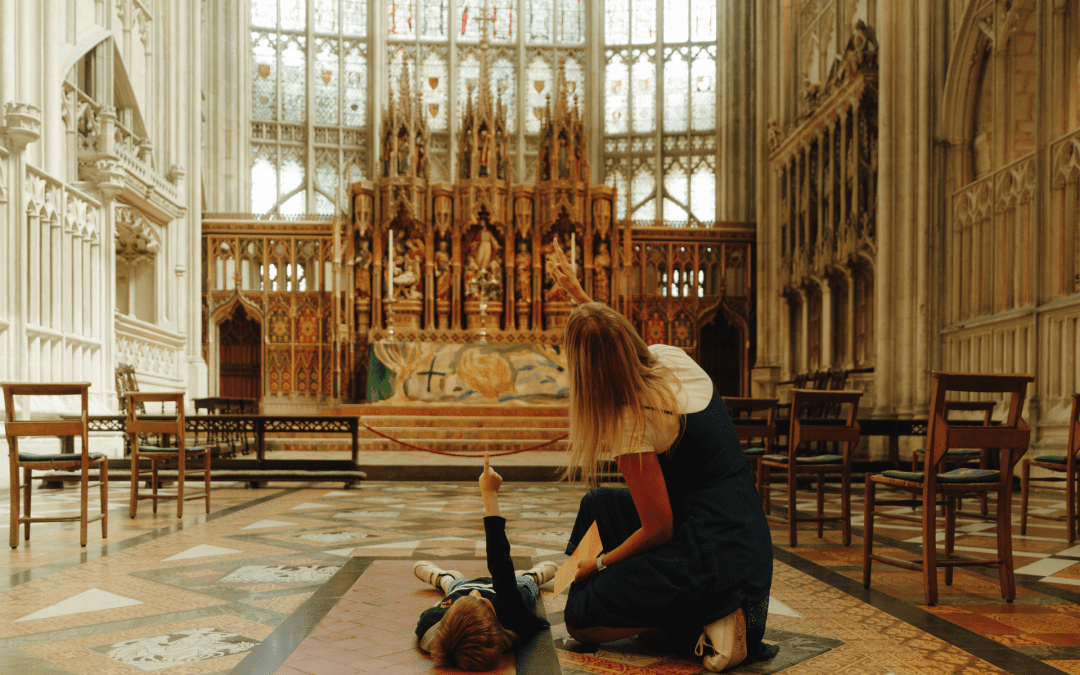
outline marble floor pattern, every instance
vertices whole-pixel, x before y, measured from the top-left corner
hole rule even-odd
[[[79,549],[77,523],[34,525],[30,541],[0,555],[0,673],[207,675],[217,673],[286,673],[292,675],[441,672],[417,646],[413,631],[418,613],[441,597],[410,574],[413,560],[426,559],[475,575],[484,572],[482,508],[474,483],[367,483],[349,491],[333,485],[277,486],[255,490],[229,484],[213,486],[211,515],[190,507],[181,520],[167,503],[154,515],[146,503],[134,520],[126,515],[126,483],[113,487],[108,540],[92,524],[88,548]],[[833,674],[986,673],[1080,673],[1080,546],[1067,544],[1063,522],[1032,520],[1024,537],[1014,536],[1018,592],[1015,603],[1002,602],[993,572],[961,568],[935,608],[924,605],[921,573],[876,566],[870,591],[861,586],[861,489],[852,497],[855,537],[851,547],[842,546],[838,529],[801,530],[798,547],[788,547],[786,526],[774,525],[775,567],[767,640],[783,645],[777,659],[732,670],[737,673]],[[662,675],[702,673],[700,659],[671,655],[635,638],[589,649],[570,639],[561,618],[565,597],[553,597],[550,583],[543,588],[543,611],[553,623],[537,650],[505,656],[498,672]],[[505,483],[501,502],[517,567],[524,569],[540,559],[560,560],[584,488],[566,483]],[[914,524],[878,522],[876,550],[913,558],[919,555],[919,531]],[[994,551],[993,525],[961,517],[957,549],[977,555]],[[34,490],[34,513],[77,510],[76,490]],[[1033,497],[1035,513],[1061,514],[1064,496],[1051,492]],[[6,530],[8,511],[1,508],[0,521]],[[839,512],[835,496],[825,508]]]

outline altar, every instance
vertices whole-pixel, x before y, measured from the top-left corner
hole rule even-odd
[[[569,391],[566,362],[561,346],[542,344],[442,343],[379,340],[370,345],[367,399],[368,403],[447,403],[487,405],[505,403],[527,404],[548,403],[566,403]]]

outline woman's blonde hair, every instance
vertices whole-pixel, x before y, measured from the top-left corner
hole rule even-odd
[[[479,597],[466,596],[455,599],[442,618],[433,640],[431,654],[437,666],[454,667],[469,671],[487,671],[496,668],[503,650],[503,629],[490,605]]]
[[[615,452],[633,452],[641,447],[648,427],[652,428],[657,450],[663,452],[670,448],[679,437],[683,417],[678,412],[678,392],[681,386],[670,370],[655,359],[630,322],[621,314],[602,303],[590,302],[576,307],[568,317],[564,339],[570,383],[570,458],[563,478],[577,478],[587,483],[594,483],[601,462],[610,459]],[[615,448],[615,439],[628,439],[629,447]]]

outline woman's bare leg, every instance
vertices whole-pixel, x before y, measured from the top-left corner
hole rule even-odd
[[[658,629],[649,627],[631,628],[607,627],[602,626],[585,628],[574,628],[567,626],[567,631],[572,638],[583,644],[600,644],[626,638],[646,632],[656,631]]]

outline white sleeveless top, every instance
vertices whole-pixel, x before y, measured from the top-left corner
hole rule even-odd
[[[658,361],[671,370],[674,376],[681,384],[681,389],[678,393],[678,413],[683,414],[698,412],[707,408],[713,394],[713,382],[706,372],[680,348],[661,344],[649,345],[649,350]],[[646,428],[641,444],[636,447],[631,447],[630,422],[622,425],[619,434],[620,438],[615,447],[614,456],[643,452],[657,452],[655,433],[651,425]],[[667,448],[658,448],[661,452]]]

